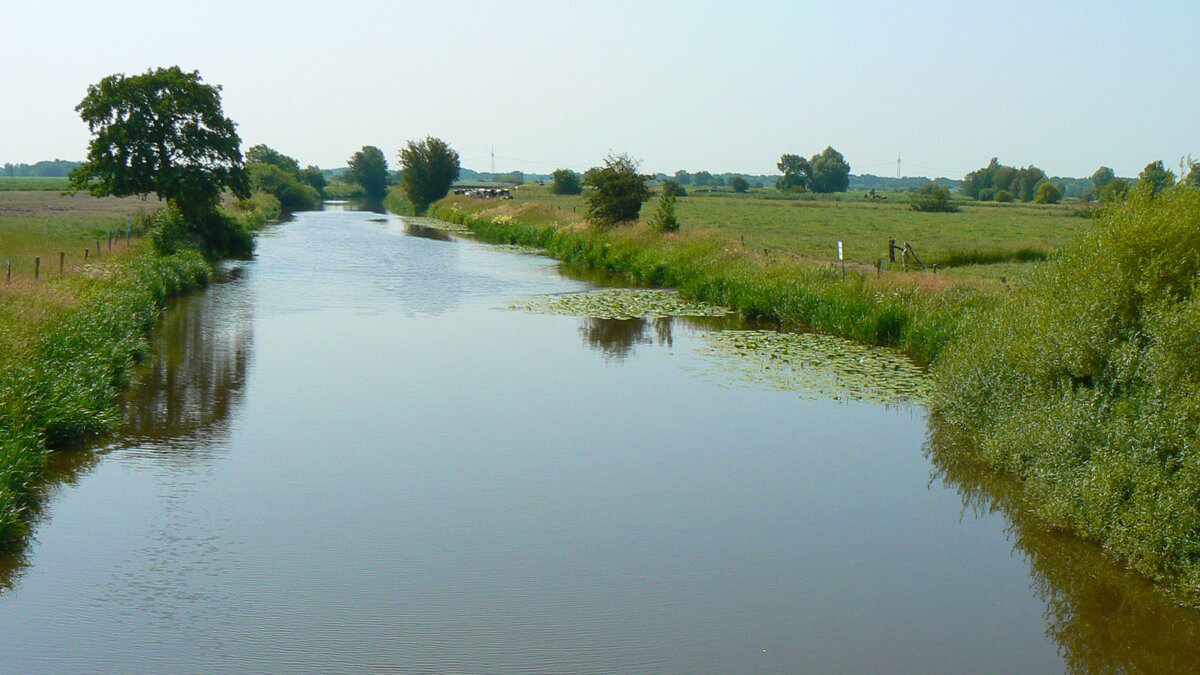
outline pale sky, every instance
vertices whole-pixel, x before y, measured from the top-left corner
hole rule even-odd
[[[1006,165],[1036,165],[1052,175],[1087,176],[1102,164],[1130,177],[1158,158],[1174,169],[1183,155],[1200,155],[1200,2],[702,2],[548,2],[168,1],[75,2],[0,0],[0,163],[83,158],[90,135],[74,110],[90,85],[111,74],[177,65],[223,87],[224,112],[237,123],[244,149],[262,142],[307,164],[338,168],[362,145],[378,145],[393,167],[404,142],[432,134],[452,144],[467,168],[488,171],[494,145],[497,169],[547,173],[558,167],[586,170],[611,151],[630,153],[647,172],[694,171],[772,173],[782,152],[812,155],[831,145],[845,155],[855,173],[895,174],[897,153],[903,154],[903,174],[959,178],[996,156]]]

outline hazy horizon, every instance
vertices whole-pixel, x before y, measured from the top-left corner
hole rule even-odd
[[[103,6],[75,2],[10,5],[0,81],[8,105],[0,106],[0,163],[83,158],[90,135],[74,110],[89,85],[108,75],[178,65],[221,87],[225,113],[237,123],[244,149],[262,142],[307,164],[336,169],[363,145],[378,145],[394,168],[398,149],[408,140],[437,135],[459,151],[464,167],[488,172],[494,146],[497,172],[548,173],[561,166],[584,171],[612,151],[638,157],[647,173],[684,170],[771,174],[781,153],[812,155],[831,145],[843,153],[855,174],[895,175],[896,154],[903,155],[903,175],[959,178],[995,157],[1007,165],[1036,165],[1050,175],[1084,177],[1103,164],[1128,177],[1156,159],[1176,170],[1181,157],[1200,152],[1200,80],[1191,72],[1200,55],[1192,27],[1200,23],[1200,4],[1155,2],[1132,5],[1096,3],[743,3],[611,3],[584,7],[547,2],[438,5],[407,3],[156,3],[116,1]]]

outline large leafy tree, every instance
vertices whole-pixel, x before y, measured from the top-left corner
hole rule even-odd
[[[1147,186],[1151,191],[1155,195],[1174,185],[1176,177],[1174,173],[1165,168],[1164,164],[1161,160],[1157,160],[1148,164],[1139,175],[1138,186]]]
[[[784,175],[775,182],[778,189],[784,191],[803,191],[810,189],[812,180],[812,167],[809,161],[802,156],[786,153],[781,156],[776,168]]]
[[[205,84],[197,72],[188,73],[176,66],[152,70],[140,75],[113,74],[88,87],[88,93],[76,109],[94,136],[83,164],[70,173],[71,186],[98,196],[122,196],[152,193],[175,204],[182,216],[185,230],[211,252],[234,252],[247,246],[247,238],[229,230],[237,226],[217,212],[221,192],[227,188],[240,197],[249,197],[249,183],[243,166],[236,126],[222,111],[219,86]]]
[[[646,183],[646,177],[637,173],[638,162],[626,154],[610,155],[606,158],[604,167],[594,168],[585,173],[584,183],[593,189],[587,196],[589,207],[589,218],[601,225],[610,225],[616,223],[637,220],[643,203],[650,197],[650,190]]]
[[[377,147],[368,145],[352,155],[349,161],[349,172],[351,179],[362,187],[366,196],[371,199],[382,199],[386,193],[387,183],[387,162],[383,152]]]
[[[580,175],[573,170],[564,168],[555,170],[552,175],[552,184],[550,190],[551,193],[565,195],[577,195],[582,193],[582,184]]]
[[[848,188],[850,167],[841,153],[828,146],[824,151],[812,158],[810,162],[812,173],[812,188],[814,192],[822,193],[843,192]]]
[[[406,147],[400,150],[401,172],[401,187],[417,212],[422,213],[435,201],[445,196],[460,172],[459,155],[443,140],[431,137],[427,137],[420,141],[409,141]]]

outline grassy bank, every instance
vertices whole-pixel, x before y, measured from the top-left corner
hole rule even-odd
[[[951,337],[964,310],[993,302],[995,291],[966,283],[952,284],[930,273],[889,273],[877,277],[874,267],[851,266],[844,278],[841,269],[790,256],[766,254],[710,233],[662,235],[643,226],[603,229],[581,227],[581,214],[538,202],[491,202],[462,197],[449,197],[431,206],[431,216],[465,225],[486,241],[537,247],[556,258],[618,275],[640,284],[675,287],[687,298],[733,307],[749,318],[779,322],[782,326],[834,334],[869,344],[896,347],[929,364]]]
[[[970,452],[996,468],[1020,477],[1033,509],[1044,522],[1092,538],[1125,563],[1162,583],[1186,603],[1200,607],[1200,292],[1200,190],[1179,188],[1155,197],[1144,191],[1112,210],[1042,270],[1024,292],[968,320],[960,337],[946,350],[934,370],[939,391],[935,408],[949,425],[970,431]]]
[[[124,225],[128,216],[146,224],[145,202],[62,195],[8,193],[0,198],[26,210],[8,209],[0,220],[0,258],[24,262],[40,255],[47,266],[37,279],[23,264],[10,282],[0,277],[0,550],[18,545],[29,524],[28,514],[35,506],[49,451],[77,447],[89,439],[110,432],[120,419],[119,397],[130,385],[134,365],[146,356],[147,340],[167,297],[205,285],[211,271],[210,263],[197,251],[183,248],[169,256],[156,253],[147,238],[108,246],[106,233],[99,252],[93,247],[100,234]],[[261,199],[247,202],[236,215],[250,229],[262,224],[278,202]],[[72,253],[60,272],[56,250]],[[81,249],[92,249],[85,262]]]

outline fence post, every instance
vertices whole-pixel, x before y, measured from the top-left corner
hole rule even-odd
[[[64,270],[65,256],[65,252],[60,252],[60,275],[62,274]]]
[[[100,241],[98,238],[96,241],[96,246],[98,258],[101,257],[101,248]]]
[[[8,262],[7,260],[7,282],[5,283],[11,283],[11,274],[12,264],[10,259]]]
[[[35,257],[35,280],[39,278],[40,272],[40,256]]]
[[[85,264],[88,261],[90,250],[89,248],[85,248],[85,257],[84,255]]]
[[[895,263],[895,238],[890,236],[889,241],[889,262]]]

